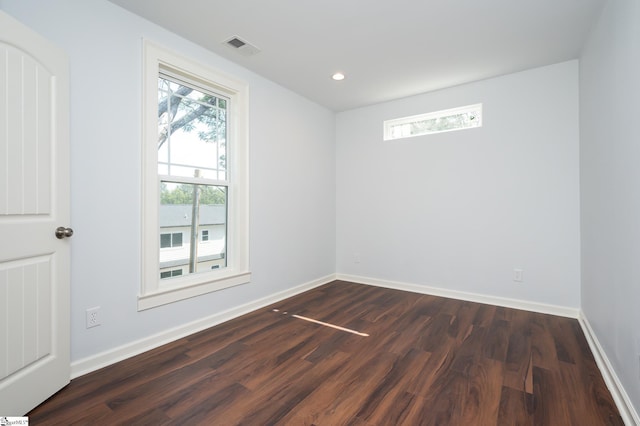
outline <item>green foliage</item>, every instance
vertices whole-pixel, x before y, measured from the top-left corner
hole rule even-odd
[[[208,185],[177,184],[174,189],[169,189],[168,185],[162,181],[160,191],[160,198],[161,204],[193,204],[193,194],[194,186],[198,187],[200,204],[225,204],[226,200],[226,196],[224,188]]]

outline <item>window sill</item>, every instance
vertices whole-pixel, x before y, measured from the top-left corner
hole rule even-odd
[[[156,292],[149,294],[138,296],[138,311],[144,310],[167,304],[227,288],[248,283],[251,281],[251,272],[247,271],[227,276],[200,284],[160,289]]]

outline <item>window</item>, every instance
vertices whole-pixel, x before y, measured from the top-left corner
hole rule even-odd
[[[182,247],[182,233],[164,233],[160,235],[160,248],[178,247]]]
[[[392,140],[416,136],[473,128],[482,126],[482,104],[476,104],[467,106],[407,117],[384,121],[384,140]]]
[[[160,278],[163,279],[179,276],[181,276],[183,271],[181,270],[183,269],[173,269],[175,270],[164,271],[160,273]]]
[[[145,41],[143,155],[143,257],[143,277],[139,299],[139,309],[145,309],[206,293],[250,281],[248,250],[248,191],[247,88],[245,84]]]

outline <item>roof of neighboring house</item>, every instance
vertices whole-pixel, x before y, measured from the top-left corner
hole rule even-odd
[[[161,204],[159,210],[159,219],[160,227],[173,227],[190,226],[192,222],[192,204]],[[213,225],[226,223],[226,205],[221,204],[219,205],[203,205],[199,206],[199,225]]]

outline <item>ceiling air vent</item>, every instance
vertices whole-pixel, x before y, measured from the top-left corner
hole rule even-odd
[[[224,42],[227,46],[236,51],[244,56],[252,56],[260,52],[260,49],[259,49],[245,40],[243,40],[236,36],[234,36]]]

